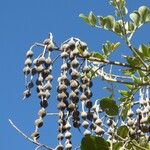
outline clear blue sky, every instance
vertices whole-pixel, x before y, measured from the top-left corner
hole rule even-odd
[[[37,97],[33,96],[29,101],[23,102],[22,99],[22,93],[24,89],[24,79],[22,71],[25,57],[25,53],[28,49],[30,45],[37,41],[43,41],[49,32],[53,33],[55,41],[59,44],[65,40],[72,36],[77,37],[89,44],[90,49],[96,51],[100,50],[100,45],[108,40],[116,42],[119,38],[109,32],[91,28],[77,16],[82,12],[86,14],[91,10],[98,15],[104,15],[113,14],[112,9],[108,4],[107,0],[83,1],[79,0],[18,0],[1,0],[0,7],[0,52],[1,56],[0,61],[0,97],[1,101],[0,116],[0,150],[33,150],[35,146],[27,141],[14,130],[8,123],[8,118],[11,118],[16,124],[20,128],[29,135],[34,129],[34,120],[36,119],[39,106],[39,101]],[[41,130],[42,136],[40,140],[55,148],[57,142],[56,137],[57,133],[56,126],[56,117],[49,118],[45,119],[45,124]],[[136,38],[133,39],[135,45],[144,42],[150,42],[149,37],[150,27],[147,25],[136,33]],[[130,12],[142,5],[146,5],[150,7],[150,0],[127,0],[127,4]],[[55,91],[52,95],[50,105],[47,112],[54,112],[56,105],[56,95]],[[103,91],[101,91],[101,86],[104,84],[100,82],[97,87],[93,89],[95,93],[101,93],[93,98],[95,99],[105,95]],[[75,146],[78,146],[81,137],[78,131],[76,131],[74,137]],[[127,51],[125,47],[120,48],[121,53]],[[53,73],[57,76],[59,67],[60,66],[56,65],[57,70]],[[56,88],[56,82],[54,82],[54,88]]]

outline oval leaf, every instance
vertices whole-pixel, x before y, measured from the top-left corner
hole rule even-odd
[[[84,137],[81,142],[81,150],[109,150],[109,144],[105,139],[101,138],[103,137],[91,136],[88,135]]]
[[[110,116],[114,116],[118,115],[119,109],[117,105],[116,106],[116,102],[111,99],[112,98],[107,97],[100,100],[100,106],[103,111],[108,115]]]
[[[120,137],[125,138],[128,136],[129,130],[127,126],[123,125],[124,126],[120,126],[117,131],[117,133]]]

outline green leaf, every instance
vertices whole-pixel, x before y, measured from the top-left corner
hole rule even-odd
[[[95,26],[96,24],[96,17],[93,13],[92,10],[89,14],[88,18],[91,26]]]
[[[114,43],[112,43],[108,41],[103,45],[102,50],[105,56],[108,57],[111,53],[112,52],[117,49],[120,45],[120,42]]]
[[[119,22],[115,22],[114,29],[114,30],[117,34],[121,34],[122,32],[122,28],[123,30],[121,23]]]
[[[106,97],[100,100],[100,106],[103,111],[108,115],[110,116],[114,116],[118,115],[119,110],[118,106],[117,106],[115,101],[113,100],[111,99],[113,98],[107,97]]]
[[[150,9],[149,8],[145,6],[141,6],[138,10],[139,13],[141,17],[141,22],[144,23],[148,21],[150,20],[148,19],[150,14]]]
[[[92,55],[91,56],[102,60],[105,59],[103,55],[101,53],[97,52],[92,52]]]
[[[131,92],[130,94],[129,92],[124,90],[120,90],[119,92],[122,96],[127,97],[131,96]]]
[[[82,20],[88,24],[90,24],[89,19],[88,17],[83,14],[81,14],[78,16],[82,19],[84,19]]]
[[[113,30],[115,23],[115,18],[113,16],[109,15],[110,16],[105,17],[105,22],[106,20],[105,27],[109,30]]]
[[[129,130],[127,126],[123,125],[124,126],[120,126],[117,131],[117,133],[120,137],[125,138],[128,136]]]
[[[140,24],[140,16],[139,12],[136,11],[134,12],[129,15],[131,19],[135,24],[137,26],[141,25]]]
[[[98,21],[100,26],[104,27],[106,23],[105,18],[101,16],[98,16]]]
[[[120,150],[120,149],[123,145],[123,143],[122,142],[118,142],[114,144],[113,145],[113,150]]]
[[[131,107],[131,102],[128,102],[124,103],[124,104],[121,114],[122,119],[124,122],[127,117],[127,114],[129,110]]]
[[[105,139],[101,138],[103,137],[91,136],[88,135],[84,137],[81,142],[81,150],[109,150],[109,144]]]

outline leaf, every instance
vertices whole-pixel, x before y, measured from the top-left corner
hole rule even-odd
[[[105,139],[101,138],[103,137],[91,136],[88,135],[84,137],[81,142],[81,150],[109,150],[109,144]]]
[[[141,17],[141,22],[144,23],[148,21],[149,19],[147,21],[147,17],[148,19],[150,14],[150,9],[149,8],[145,6],[140,6],[142,7],[139,7],[138,11]]]
[[[102,50],[105,56],[108,57],[111,53],[112,52],[117,49],[120,45],[120,42],[114,43],[112,43],[108,41],[103,45]]]
[[[122,26],[120,22],[115,22],[114,29],[114,30],[117,34],[121,34],[122,32]]]
[[[110,16],[105,17],[105,22],[106,20],[105,27],[109,30],[113,30],[115,23],[115,18],[113,16],[109,15]]]
[[[120,90],[119,92],[122,96],[127,97],[131,96],[131,92],[130,94],[129,92],[124,90]]]
[[[110,116],[114,116],[118,115],[119,109],[117,105],[116,106],[116,102],[109,97],[106,97],[100,100],[100,106],[103,111],[108,115]]]
[[[118,142],[114,144],[113,145],[113,150],[120,150],[120,149],[123,145],[123,143],[122,142]]]
[[[123,125],[124,126],[120,126],[117,131],[117,133],[120,137],[125,138],[128,136],[129,130],[127,126]]]
[[[125,121],[126,117],[127,119],[127,114],[129,110],[131,107],[131,102],[128,102],[124,103],[123,109],[121,113],[122,120]]]
[[[106,23],[105,18],[101,16],[98,16],[98,21],[100,26],[104,27],[104,26]]]
[[[140,14],[136,11],[134,12],[129,15],[131,19],[135,24],[137,26],[141,25],[140,24]]]
[[[87,23],[88,24],[90,24],[89,19],[88,17],[81,13],[79,16],[79,17],[83,19],[83,21]]]
[[[96,17],[93,13],[92,10],[89,14],[88,18],[91,26],[95,26],[96,24]]]
[[[102,60],[105,59],[104,57],[101,53],[97,52],[93,52],[91,56]]]

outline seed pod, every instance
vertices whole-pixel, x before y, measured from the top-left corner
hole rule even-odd
[[[127,114],[128,117],[132,117],[134,114],[135,113],[131,110],[133,109],[130,109]]]
[[[47,81],[43,88],[45,90],[51,90],[52,88],[51,82],[49,81]]]
[[[34,84],[31,80],[27,85],[29,89],[30,88],[33,88]]]
[[[77,48],[73,50],[72,53],[75,57],[76,56],[79,54],[79,50]]]
[[[92,121],[93,117],[93,113],[92,112],[88,112],[87,115],[87,119],[91,121]]]
[[[66,130],[70,130],[71,126],[69,123],[70,122],[66,123],[65,128]]]
[[[68,106],[68,109],[71,113],[75,108],[75,104],[71,102]]]
[[[33,133],[32,133],[31,137],[36,140],[40,137],[39,133],[36,131]]]
[[[93,118],[95,122],[98,118],[98,115],[95,113],[93,113]]]
[[[86,129],[83,134],[85,135],[83,136],[90,135],[91,135],[91,132],[90,131]]]
[[[90,126],[90,128],[91,130],[95,130],[96,129],[96,125],[92,123]]]
[[[72,52],[75,48],[75,42],[72,40],[70,40],[68,44],[68,50],[69,48]]]
[[[89,78],[86,76],[84,76],[81,80],[81,81],[83,84],[87,84],[89,82]]]
[[[56,149],[57,150],[63,150],[64,149],[63,145],[59,144]]]
[[[65,63],[61,66],[61,70],[66,71],[68,68],[69,70],[67,63]]]
[[[31,94],[29,90],[25,90],[23,94],[23,99],[27,98],[31,96]]]
[[[61,57],[66,59],[69,55],[68,53],[64,51],[64,52],[61,53]]]
[[[44,117],[46,116],[46,110],[43,108],[41,108],[38,113],[39,116],[43,118]]]
[[[98,135],[100,135],[104,133],[104,131],[101,127],[97,126],[95,130],[95,133]]]
[[[49,74],[45,79],[47,81],[52,81],[53,80],[53,76]]]
[[[72,80],[71,79],[70,84],[71,89],[74,89],[78,88],[79,84],[76,80]]]
[[[90,71],[90,67],[86,66],[83,67],[83,72],[86,73],[88,73]]]
[[[108,126],[111,126],[113,124],[113,120],[109,119],[108,119],[106,123],[107,123]]]
[[[73,91],[69,94],[69,98],[72,100],[74,100],[78,99],[78,98],[77,94]]]
[[[30,73],[30,68],[31,67],[28,66],[24,67],[23,72],[25,75],[31,74]]]
[[[59,133],[57,137],[58,140],[63,140],[64,136],[62,133]]]
[[[65,136],[66,139],[70,139],[72,135],[71,134],[69,131],[66,131]]]
[[[50,57],[49,57],[45,59],[45,67],[49,67],[52,63],[52,61]]]
[[[57,106],[58,109],[60,110],[64,110],[66,108],[66,104],[65,103],[61,101]]]
[[[101,119],[97,119],[95,122],[96,125],[100,126],[102,123]]]
[[[32,57],[33,55],[33,51],[31,49],[27,51],[26,56],[27,57]]]
[[[74,121],[73,124],[74,128],[79,128],[81,124],[80,123],[79,121]]]
[[[85,112],[81,112],[81,115],[82,119],[86,119],[87,115],[87,113]]]
[[[42,67],[44,66],[40,65],[36,67],[37,72],[40,73],[42,72],[44,68]]]
[[[89,124],[85,119],[82,124],[82,125],[86,130],[88,128]]]
[[[48,105],[48,101],[46,100],[42,100],[40,103],[41,107],[42,107],[46,108]]]
[[[141,114],[141,109],[138,108],[136,111],[136,114]]]
[[[46,90],[44,93],[46,99],[48,99],[50,97],[50,93],[49,90]]]
[[[31,70],[31,74],[34,76],[37,72],[36,68],[32,68]]]
[[[35,60],[34,58],[33,64],[37,66],[39,66],[38,58],[36,58]]]
[[[90,54],[87,50],[85,50],[82,55],[83,55],[83,57],[87,58],[91,55]]]
[[[67,90],[67,86],[64,84],[60,84],[58,87],[58,91],[60,92],[65,91]]]
[[[49,37],[47,40],[46,38],[43,42],[44,45],[47,45],[51,43],[51,39]]]
[[[82,101],[86,101],[87,99],[86,95],[83,93],[82,93],[80,97],[80,98]]]
[[[77,68],[79,65],[79,63],[77,59],[75,58],[71,61],[71,65],[73,68]]]
[[[24,64],[27,66],[31,66],[32,64],[32,60],[29,58],[27,58]]]
[[[92,93],[90,90],[86,90],[85,93],[85,94],[89,100],[91,98],[93,94]]]
[[[87,102],[86,100],[86,107],[89,109],[91,109],[93,104],[92,105],[92,101],[88,100]]]
[[[127,123],[130,127],[131,126],[134,124],[134,120],[132,119],[128,119]]]
[[[39,128],[43,126],[43,119],[40,118],[35,120],[35,125]]]
[[[73,115],[74,118],[77,118],[80,114],[80,112],[76,110],[75,110],[72,115]]]
[[[140,121],[140,123],[146,123],[147,121],[147,117],[143,117]]]
[[[68,143],[65,145],[66,150],[71,150],[72,148],[72,144]]]
[[[71,75],[72,79],[74,79],[74,80],[78,78],[79,76],[79,72],[75,70],[72,70]]]
[[[63,93],[59,93],[57,96],[57,99],[60,100],[66,100],[68,97],[66,93],[67,92],[61,92]]]

